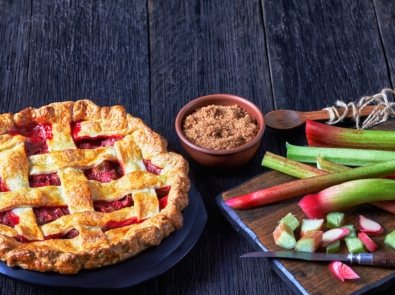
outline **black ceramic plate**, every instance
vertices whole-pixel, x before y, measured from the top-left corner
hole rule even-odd
[[[27,283],[44,286],[95,289],[116,289],[130,287],[159,275],[167,270],[183,258],[194,245],[200,236],[203,230],[207,220],[207,214],[200,195],[192,181],[189,193],[189,205],[183,210],[184,220],[184,224],[181,229],[172,233],[162,241],[160,245],[156,247],[151,247],[135,257],[115,265],[97,269],[87,270],[83,270],[75,275],[63,275],[56,273],[43,273],[17,268],[10,268],[4,262],[0,262],[0,273],[12,279]]]

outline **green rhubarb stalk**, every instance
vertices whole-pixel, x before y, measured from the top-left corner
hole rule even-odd
[[[319,156],[317,159],[317,166],[318,166],[324,171],[331,173],[333,173],[351,170],[352,168],[341,165],[327,160]],[[370,204],[377,207],[389,212],[395,214],[395,201],[374,201],[376,202],[371,202]],[[385,178],[394,179],[395,175],[391,175]]]
[[[318,169],[310,165],[290,160],[281,156],[277,155],[270,152],[266,152],[265,156],[263,158],[261,165],[270,169],[278,171],[297,178],[307,178],[322,175],[329,174],[326,172]]]
[[[386,201],[395,200],[395,196],[393,192],[395,191],[395,180],[385,179],[358,179],[360,180],[349,181],[330,187],[319,192],[319,193],[307,195],[300,200],[298,204],[309,218],[321,218],[332,212],[341,211],[347,208],[361,204],[379,201]],[[339,174],[346,173],[348,172],[336,173]]]
[[[310,120],[306,120],[306,137],[309,145],[319,147],[329,147],[336,148],[334,147],[351,148],[363,149],[382,150],[395,150],[395,131],[371,130],[358,130],[354,129],[337,127]]]
[[[286,145],[287,151],[287,158],[298,162],[311,163],[316,163],[317,156],[320,156],[328,160],[342,165],[351,166],[365,166],[386,161],[395,160],[395,152],[391,151],[368,150],[360,149],[336,148],[315,147],[303,146],[298,146],[287,143]]]
[[[317,157],[317,164],[320,168],[320,170],[310,165],[305,164],[294,161],[284,157],[267,152],[264,157],[262,161],[262,166],[275,170],[279,172],[299,178],[306,178],[332,173],[347,171],[351,170],[353,168],[348,167],[329,161],[325,159],[320,156]],[[370,204],[380,208],[389,212],[395,214],[395,201],[384,201],[380,202],[374,202],[370,203]]]
[[[281,184],[271,187],[226,200],[225,203],[229,206],[235,209],[248,209],[288,199],[294,197],[313,193],[344,182],[359,179],[377,177],[381,177],[395,173],[395,160],[393,161],[383,162],[365,167],[360,167],[344,172],[329,174],[292,181]]]
[[[334,173],[346,171],[350,170],[352,168],[327,160],[320,156],[318,156],[316,160],[317,166],[319,169],[330,173]]]

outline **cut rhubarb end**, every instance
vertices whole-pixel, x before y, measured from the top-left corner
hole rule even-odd
[[[295,247],[295,251],[302,252],[308,252],[312,253],[316,251],[318,248],[322,240],[323,235],[323,231],[308,231],[302,238],[297,241]]]
[[[361,228],[360,230],[361,232],[365,232],[368,235],[380,235],[383,231],[383,230],[382,226],[378,223],[362,215],[359,215],[359,224]]]
[[[329,268],[332,273],[338,278],[342,281],[344,282],[344,280],[349,279],[358,279],[360,278],[359,275],[352,270],[352,268],[345,264],[339,261],[334,261],[329,264]]]
[[[300,237],[303,237],[307,232],[312,231],[321,231],[323,226],[324,220],[325,219],[303,219],[302,222],[300,234]]]
[[[377,244],[372,240],[371,240],[367,234],[363,232],[359,232],[358,235],[359,238],[365,246],[366,248],[369,252],[373,252],[377,250],[378,248]]]
[[[280,222],[273,233],[273,237],[276,245],[280,246],[280,247],[288,249],[292,249],[295,247],[296,241],[294,234],[294,233],[285,223],[281,222]]]
[[[321,243],[322,247],[325,247],[330,244],[344,237],[350,233],[350,230],[347,228],[334,228],[336,229],[331,229],[323,233],[322,241]]]

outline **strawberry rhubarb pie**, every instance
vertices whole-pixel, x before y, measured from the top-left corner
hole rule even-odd
[[[99,107],[88,99],[74,102],[58,102],[37,109],[29,108],[15,114],[7,113],[0,116],[0,258],[11,267],[18,266],[22,268],[44,272],[51,271],[67,274],[77,273],[81,269],[91,269],[120,262],[139,253],[148,247],[157,245],[173,231],[181,228],[183,224],[182,211],[188,203],[189,180],[188,175],[188,164],[184,158],[175,153],[167,151],[167,141],[148,127],[143,121],[128,114],[122,106]]]

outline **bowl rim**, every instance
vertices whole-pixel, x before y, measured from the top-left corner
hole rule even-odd
[[[264,133],[266,126],[264,116],[262,112],[258,106],[254,103],[247,99],[236,95],[230,94],[211,94],[199,97],[187,103],[178,113],[176,117],[175,124],[176,132],[183,143],[196,150],[203,153],[217,155],[224,155],[237,153],[242,151],[247,150],[256,144],[260,141]],[[259,124],[259,130],[256,136],[250,141],[239,147],[226,150],[215,150],[203,148],[194,144],[187,139],[184,134],[181,127],[183,119],[188,115],[198,108],[205,106],[203,105],[195,107],[195,105],[199,103],[208,99],[221,101],[221,100],[230,99],[235,101],[241,101],[245,104],[250,106],[249,107],[256,110],[258,114],[261,119],[263,124]],[[207,105],[216,104],[214,103],[208,103]],[[244,109],[242,105],[240,107]],[[258,121],[258,118],[254,118]]]

